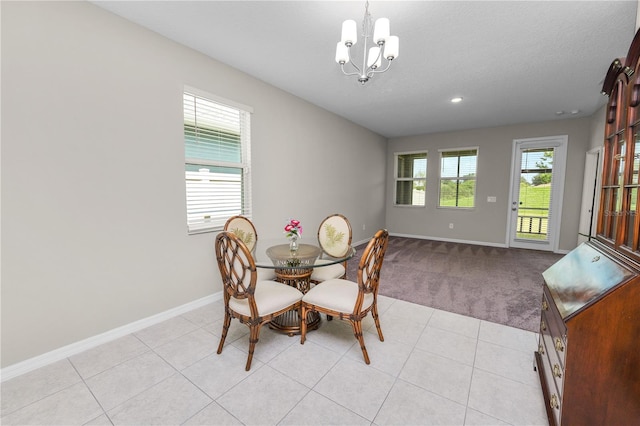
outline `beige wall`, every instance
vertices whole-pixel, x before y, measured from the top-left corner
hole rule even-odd
[[[386,141],[382,137],[268,85],[85,2],[2,2],[2,237],[2,364],[3,368],[220,291],[220,282],[213,256],[213,233],[189,236],[186,232],[182,123],[182,91],[185,84],[252,107],[254,218],[261,237],[280,236],[285,219],[296,217],[306,226],[308,238],[313,238],[320,220],[330,213],[341,212],[354,222],[354,241],[366,240],[376,228],[384,227]]]
[[[388,228],[395,233],[430,238],[465,241],[495,245],[505,245],[507,237],[507,223],[512,150],[512,141],[518,139],[563,135],[568,135],[567,164],[559,244],[560,252],[574,249],[577,241],[578,221],[581,198],[585,154],[590,142],[590,118],[582,118],[512,126],[398,138],[389,140],[387,151],[387,181],[386,222]],[[479,147],[477,181],[476,208],[468,210],[437,209],[439,165],[439,149],[470,147]],[[427,187],[426,208],[413,208],[393,206],[393,172],[394,152],[428,150]],[[487,202],[487,196],[495,196],[498,202],[492,203]],[[449,223],[454,223],[454,229],[449,229]]]

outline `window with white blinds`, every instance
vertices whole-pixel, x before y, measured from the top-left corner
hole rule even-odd
[[[229,217],[236,215],[251,217],[250,150],[250,119],[251,109],[247,107],[240,107],[231,102],[223,101],[195,90],[185,88],[184,97],[184,123],[187,226],[189,234],[218,230],[222,228]]]
[[[427,159],[427,152],[411,152],[407,153],[395,153],[395,200],[394,205],[399,206],[425,206]]]
[[[448,150],[442,150],[440,153],[441,159],[440,178],[439,201],[439,207],[471,208],[475,207],[476,180],[477,158],[478,152],[478,148],[464,148],[466,149]]]

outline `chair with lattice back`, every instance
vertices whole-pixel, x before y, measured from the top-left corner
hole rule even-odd
[[[291,286],[271,280],[258,281],[255,263],[249,249],[237,235],[231,232],[222,232],[216,237],[215,244],[216,261],[221,274],[223,290],[225,312],[222,333],[217,351],[218,355],[222,352],[224,344],[232,318],[236,318],[250,329],[249,350],[245,370],[249,371],[262,325],[269,322],[274,318],[292,309],[299,309],[302,292]]]
[[[388,243],[388,232],[381,228],[372,238],[365,249],[359,263],[356,282],[343,279],[330,279],[318,284],[308,291],[302,299],[301,310],[301,317],[305,318],[309,312],[323,313],[341,319],[347,320],[351,323],[355,337],[359,342],[366,365],[370,363],[363,336],[362,321],[370,311],[375,323],[380,341],[384,341],[378,316],[377,297],[382,264]],[[307,329],[306,322],[301,321],[301,345],[305,342]]]
[[[311,282],[318,283],[331,279],[341,278],[346,279],[347,269],[347,261],[327,265],[328,263],[335,262],[335,259],[344,257],[351,248],[352,234],[351,226],[347,218],[341,214],[332,214],[323,220],[320,225],[317,233],[318,242],[322,250],[320,258],[316,260],[315,264],[318,265],[324,264],[328,266],[315,267],[310,278]]]
[[[238,215],[228,219],[224,226],[224,231],[228,231],[233,233],[240,238],[252,254],[255,254],[255,251],[258,240],[258,235],[255,227],[251,220],[244,216]],[[264,268],[257,268],[258,280],[273,280],[276,278],[274,269]]]

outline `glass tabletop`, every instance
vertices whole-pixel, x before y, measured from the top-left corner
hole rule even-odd
[[[313,267],[321,267],[343,262],[351,258],[355,255],[356,251],[355,247],[350,247],[344,255],[340,257],[331,257],[326,254],[322,255],[322,250],[316,241],[310,242],[300,243],[297,252],[290,252],[288,241],[283,239],[271,240],[267,239],[263,240],[259,239],[253,254],[256,267],[272,269],[284,268],[293,269],[307,269]],[[316,264],[316,260],[320,258],[322,262]]]

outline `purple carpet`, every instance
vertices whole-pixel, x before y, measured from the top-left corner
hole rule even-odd
[[[541,273],[564,256],[550,252],[508,248],[502,248],[391,236],[382,268],[379,294],[447,311],[535,332],[539,329],[543,279]],[[348,262],[348,279],[356,281],[358,263],[366,245],[357,246],[357,255]]]

